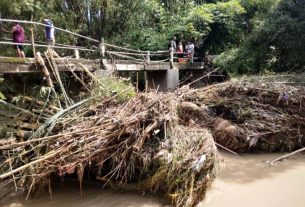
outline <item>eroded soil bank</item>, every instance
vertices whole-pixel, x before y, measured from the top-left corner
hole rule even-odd
[[[305,157],[295,157],[285,161],[275,166],[269,167],[265,161],[271,160],[280,156],[280,154],[246,155],[239,157],[224,153],[221,153],[220,173],[207,194],[207,199],[198,205],[201,207],[223,207],[227,206],[242,207],[246,206],[249,207],[286,207],[288,206],[301,207],[305,206]],[[27,201],[20,197],[1,204],[4,207],[38,207],[42,206],[47,207],[101,207],[160,207],[164,206],[161,200],[155,197],[137,195],[133,194],[123,194],[113,193],[104,190],[94,185],[85,185],[83,199],[80,198],[78,185],[74,182],[73,184],[66,183],[55,190],[53,194],[52,200],[47,193],[34,199]]]

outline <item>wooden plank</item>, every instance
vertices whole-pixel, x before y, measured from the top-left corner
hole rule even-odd
[[[0,74],[7,73],[26,73],[41,72],[41,69],[38,67],[36,70],[36,65],[32,63],[0,63]]]

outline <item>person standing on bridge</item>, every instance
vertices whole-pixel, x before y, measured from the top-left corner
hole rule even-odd
[[[176,37],[174,36],[172,40],[170,41],[169,45],[169,49],[172,48],[174,52],[175,50],[176,52],[177,46],[176,41]]]
[[[9,33],[12,33],[14,46],[14,49],[16,49],[16,56],[20,58],[25,58],[25,54],[23,50],[23,43],[25,43],[25,34],[24,30],[22,26],[20,26],[18,22],[15,22],[13,27],[11,31],[6,30],[2,28],[2,31]]]
[[[194,44],[190,41],[188,41],[188,45],[187,43],[185,50],[186,48],[187,57],[189,57],[190,58],[192,54],[193,53],[195,48]]]
[[[45,19],[44,20],[44,21],[47,26],[45,28],[45,36],[47,43],[49,47],[54,47],[55,43],[55,29],[52,21],[48,18],[47,18]]]

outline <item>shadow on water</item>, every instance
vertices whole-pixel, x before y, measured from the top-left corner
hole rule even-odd
[[[83,193],[83,197],[81,200],[80,194],[79,187],[76,182],[65,182],[62,184],[59,183],[54,189],[51,200],[49,193],[43,193],[36,197],[30,199],[26,201],[23,195],[18,197],[0,204],[1,207],[162,207],[163,205],[161,200],[155,197],[151,196],[143,196],[130,193],[114,193],[100,188],[96,185],[88,184],[84,185]]]
[[[304,206],[305,202],[305,195],[303,190],[293,191],[289,189],[304,189],[305,157],[299,156],[287,160],[275,166],[269,167],[267,162],[280,156],[283,154],[244,154],[237,156],[221,152],[220,160],[220,172],[217,178],[213,184],[211,190],[207,195],[207,199],[203,203],[198,206],[203,207],[218,207],[229,206],[242,207],[246,206],[253,207],[259,206],[264,207],[285,207],[292,203],[296,204],[290,206]],[[81,199],[79,189],[78,182],[66,181],[63,183],[53,183],[54,189],[53,197],[51,200],[48,193],[44,193],[27,201],[24,200],[24,195],[0,204],[1,207],[162,207],[164,204],[161,199],[151,196],[143,196],[130,193],[114,193],[100,188],[96,183],[84,185],[83,194],[83,199]],[[233,205],[227,205],[229,201]]]

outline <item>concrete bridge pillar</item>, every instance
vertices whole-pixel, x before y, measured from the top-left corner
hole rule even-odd
[[[168,70],[150,71],[145,71],[146,86],[148,90],[150,89],[154,89],[159,91],[160,92],[174,91],[178,86],[179,84],[179,70],[171,69],[166,69]]]

